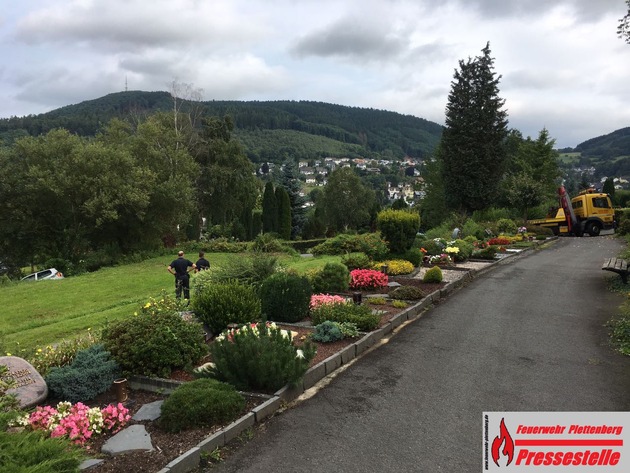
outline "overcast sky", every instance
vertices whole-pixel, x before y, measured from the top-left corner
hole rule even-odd
[[[630,46],[616,36],[617,22],[628,10],[623,0],[31,0],[0,0],[0,117],[35,114],[124,90],[167,90],[173,79],[203,90],[203,100],[309,100],[394,111],[444,123],[444,112],[453,75],[461,60],[481,54],[481,50],[489,41],[497,73],[501,75],[500,94],[505,101],[511,127],[535,138],[542,128],[547,128],[559,147],[573,147],[581,142],[630,125]]]

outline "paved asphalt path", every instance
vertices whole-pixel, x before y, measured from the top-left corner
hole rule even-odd
[[[619,356],[608,347],[605,322],[614,314],[624,297],[606,291],[606,278],[615,275],[600,270],[604,258],[617,255],[622,245],[610,236],[563,238],[546,250],[529,252],[510,259],[453,294],[392,337],[389,342],[365,354],[312,397],[266,422],[252,439],[221,464],[212,468],[213,472],[291,472],[481,472],[482,458],[482,411],[630,411],[630,357]]]

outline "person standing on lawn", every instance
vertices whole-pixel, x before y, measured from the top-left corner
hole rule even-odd
[[[200,271],[209,269],[210,265],[209,261],[205,258],[205,253],[201,250],[199,253],[199,258],[195,264],[197,273],[199,271]]]
[[[173,261],[167,268],[169,272],[175,276],[175,286],[176,298],[180,299],[183,290],[185,300],[189,300],[189,283],[190,277],[188,268],[196,269],[196,265],[184,257],[184,251],[178,251],[178,258]]]

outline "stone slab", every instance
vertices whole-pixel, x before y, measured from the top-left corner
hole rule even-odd
[[[224,432],[224,436],[226,444],[235,438],[248,428],[255,425],[255,413],[250,412],[243,416],[229,425],[225,427]]]
[[[19,357],[13,356],[2,356],[0,359],[0,365],[4,365],[8,368],[8,372],[3,377],[3,379],[12,379],[17,383],[17,387],[7,390],[7,394],[15,394],[22,408],[32,407],[45,400],[48,395],[48,388],[44,379],[29,362]]]
[[[164,401],[160,400],[151,403],[145,404],[137,411],[132,418],[137,421],[153,421],[159,418],[161,414],[161,407]]]
[[[324,361],[322,361],[307,370],[303,378],[303,386],[305,390],[310,388],[326,376],[326,366]]]
[[[113,436],[104,444],[101,450],[104,453],[113,456],[134,451],[152,451],[153,449],[150,435],[146,430],[144,425],[139,424],[129,426]]]
[[[342,363],[342,364],[346,364],[356,357],[356,345],[352,344],[340,352]]]
[[[105,460],[99,459],[87,459],[82,462],[79,466],[79,470],[84,471],[86,471],[90,469],[95,467],[100,464]]]
[[[341,366],[342,362],[341,353],[337,353],[333,355],[324,360],[327,375],[332,373],[334,371]]]
[[[219,448],[225,446],[225,432],[222,430],[208,437],[198,444],[199,449],[203,452],[210,453]]]
[[[289,386],[291,385],[286,385],[282,388],[274,393],[274,396],[280,397],[283,401],[288,402],[293,400],[300,396],[304,391],[303,382],[301,381],[295,385]]]
[[[266,418],[272,415],[280,408],[282,399],[276,395],[262,404],[257,406],[250,411],[255,414],[255,422],[260,422]]]

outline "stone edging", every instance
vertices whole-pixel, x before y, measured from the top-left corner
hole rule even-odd
[[[285,386],[270,396],[258,394],[243,393],[249,395],[268,397],[266,401],[229,425],[205,439],[199,444],[173,460],[157,473],[188,473],[199,468],[202,456],[222,447],[242,433],[242,432],[274,414],[282,405],[295,399],[317,383],[343,365],[358,357],[405,322],[417,319],[427,309],[433,304],[469,282],[497,266],[505,264],[517,258],[536,246],[489,263],[486,268],[469,270],[465,276],[447,284],[442,288],[430,294],[417,303],[409,307],[395,316],[384,326],[365,335],[355,343],[308,369],[300,382],[294,386]],[[132,377],[129,385],[134,389],[142,389],[152,391],[172,392],[181,382],[169,380],[138,377]]]

